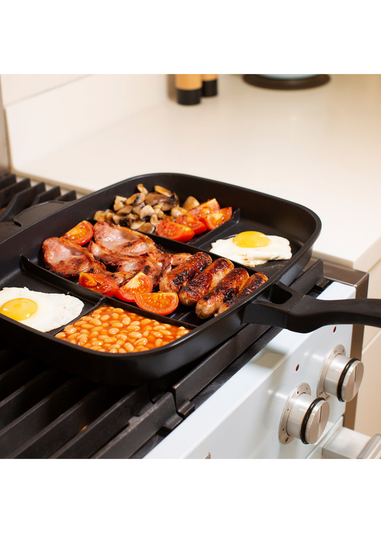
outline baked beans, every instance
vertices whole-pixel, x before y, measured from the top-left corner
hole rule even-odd
[[[187,328],[164,323],[118,308],[110,306],[101,306],[88,315],[82,317],[76,322],[65,327],[63,331],[57,334],[56,337],[67,341],[73,344],[98,351],[114,353],[124,353],[145,351],[165,345],[177,339],[190,332]]]

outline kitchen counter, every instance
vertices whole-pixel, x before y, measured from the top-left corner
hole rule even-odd
[[[381,184],[381,76],[359,76],[333,75],[329,83],[318,88],[296,91],[277,91],[258,88],[246,84],[240,75],[222,75],[219,80],[219,96],[205,99],[198,106],[180,106],[170,97],[95,132],[80,138],[36,159],[14,165],[17,172],[87,193],[136,175],[154,172],[171,172],[191,174],[240,185],[306,205],[321,217],[323,230],[314,247],[314,256],[368,272],[381,258],[381,221],[380,208]]]

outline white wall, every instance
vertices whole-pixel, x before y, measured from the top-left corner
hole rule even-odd
[[[1,74],[1,79],[3,102],[4,108],[15,103],[61,86],[83,77],[85,75],[55,74],[39,74],[26,75],[22,74],[18,75],[10,74]]]
[[[6,114],[11,160],[11,168],[15,170],[30,162],[35,161],[79,139],[93,134],[143,110],[159,104],[168,97],[167,75],[88,75],[84,76],[72,75],[1,75],[1,82],[3,93],[3,102]]]

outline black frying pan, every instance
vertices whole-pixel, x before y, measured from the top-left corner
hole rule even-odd
[[[142,315],[189,328],[191,332],[182,338],[163,347],[139,353],[118,354],[102,353],[70,344],[53,336],[58,332],[41,333],[0,315],[0,334],[7,342],[48,363],[98,382],[115,385],[134,385],[159,378],[197,359],[230,338],[249,322],[277,326],[305,333],[327,324],[357,323],[381,326],[381,301],[348,301],[330,302],[315,300],[292,290],[288,287],[311,258],[312,247],[320,232],[321,226],[319,218],[309,209],[294,203],[241,187],[187,175],[162,173],[139,176],[116,184],[66,205],[58,203],[48,203],[39,208],[26,211],[16,218],[15,234],[0,244],[0,287],[24,286],[37,291],[71,293],[85,303],[83,314],[104,303],[137,312],[136,306],[103,296],[83,288],[77,284],[46,270],[41,256],[41,245],[46,238],[61,235],[83,219],[91,219],[96,211],[112,207],[115,195],[131,196],[140,182],[150,191],[158,184],[177,193],[182,202],[191,194],[201,202],[215,197],[222,207],[233,206],[233,218],[213,231],[197,236],[189,243],[183,244],[156,236],[152,238],[170,253],[209,251],[211,243],[217,239],[232,236],[242,231],[253,230],[284,237],[290,241],[293,255],[289,261],[271,261],[254,269],[247,268],[249,274],[259,271],[268,275],[268,281],[239,304],[220,315],[204,321],[199,320],[193,310],[180,305],[172,315],[162,318],[142,310],[137,311]]]

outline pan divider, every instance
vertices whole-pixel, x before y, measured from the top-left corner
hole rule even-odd
[[[46,333],[53,336],[54,336],[68,325],[80,319],[81,317],[90,313],[105,302],[105,297],[102,295],[84,288],[79,285],[48,270],[34,263],[21,254],[20,261],[20,266],[22,271],[37,279],[45,285],[54,288],[58,292],[62,292],[80,299],[84,305],[81,313],[70,322],[60,327]],[[43,288],[39,290],[43,293]],[[54,291],[46,291],[48,292],[55,292]]]
[[[161,322],[168,323],[177,326],[183,326],[189,329],[193,329],[196,327],[194,324],[187,322],[186,317],[184,321],[182,316],[177,316],[175,311],[170,315],[162,315],[142,309],[132,303],[125,302],[115,298],[110,297],[106,297],[102,303],[104,305],[108,305],[121,308],[129,312],[137,314],[156,321]]]
[[[39,279],[47,284],[70,294],[93,304],[99,303],[104,297],[100,294],[84,288],[70,280],[71,279],[64,278],[34,263],[21,254],[21,269],[25,272]]]

